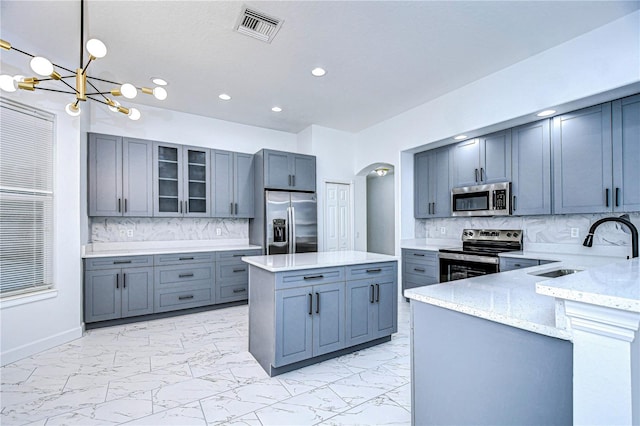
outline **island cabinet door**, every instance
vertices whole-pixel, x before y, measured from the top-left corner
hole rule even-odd
[[[372,305],[373,309],[373,323],[374,329],[373,334],[373,338],[377,338],[387,336],[397,332],[397,287],[394,278],[381,279],[374,283],[375,291],[375,303]]]
[[[372,339],[374,329],[372,313],[373,305],[375,302],[375,286],[373,280],[355,280],[347,282],[346,291],[346,319],[345,323],[346,333],[346,345],[351,346],[366,342]]]
[[[313,356],[317,356],[322,354],[339,350],[345,347],[345,329],[344,325],[345,317],[345,287],[343,282],[321,285],[313,287]]]
[[[313,351],[312,337],[313,309],[313,290],[311,286],[276,291],[276,345],[274,366],[278,367],[306,359],[311,358]]]

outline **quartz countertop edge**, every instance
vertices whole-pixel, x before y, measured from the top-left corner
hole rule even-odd
[[[255,256],[243,257],[242,260],[251,265],[265,270],[271,272],[283,272],[308,269],[325,268],[394,261],[398,262],[398,258],[394,256],[358,251],[337,251],[335,252],[324,252],[308,253],[286,254],[263,256]]]
[[[145,248],[122,248],[110,250],[87,250],[83,248],[82,258],[97,258],[104,257],[127,256],[150,255],[181,253],[188,253],[211,252],[224,251],[247,250],[261,249],[261,246],[246,244],[221,244],[223,245],[199,246],[192,247],[188,246]]]
[[[404,249],[425,250],[428,251],[439,251],[440,249],[451,248],[462,248],[461,241],[457,240],[448,240],[442,239],[438,240],[432,239],[406,239],[401,241],[401,248]]]

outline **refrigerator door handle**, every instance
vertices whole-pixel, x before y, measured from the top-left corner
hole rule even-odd
[[[287,212],[287,216],[286,235],[287,241],[287,253],[292,253],[291,246],[292,233],[291,232],[291,222],[292,216],[291,207],[287,207],[286,212]]]
[[[295,209],[294,207],[290,207],[291,213],[291,219],[290,224],[291,234],[290,242],[291,240],[291,249],[290,253],[296,253],[296,226]]]

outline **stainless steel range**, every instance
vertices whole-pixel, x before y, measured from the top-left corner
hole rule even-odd
[[[440,269],[440,282],[444,282],[462,279],[499,272],[499,253],[522,250],[522,230],[499,230],[477,229],[464,229],[462,235],[463,249],[439,249]]]

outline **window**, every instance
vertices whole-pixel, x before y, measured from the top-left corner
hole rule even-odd
[[[3,297],[51,288],[53,284],[52,262],[53,252],[53,201],[54,123],[52,115],[5,99],[0,98],[0,296]]]

